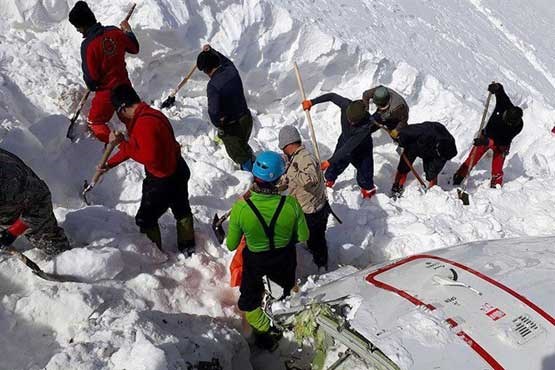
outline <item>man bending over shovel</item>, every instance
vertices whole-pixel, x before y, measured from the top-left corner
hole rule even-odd
[[[158,220],[170,207],[176,220],[178,249],[182,253],[190,255],[194,252],[195,242],[192,215],[188,197],[188,183],[190,176],[190,170],[181,155],[179,144],[176,142],[172,126],[163,113],[142,102],[137,94],[130,85],[122,85],[113,90],[111,98],[112,103],[118,115],[127,127],[128,139],[125,141],[123,134],[118,132],[111,132],[109,137],[110,141],[119,144],[119,151],[108,160],[105,165],[97,170],[105,172],[130,158],[144,165],[146,177],[143,181],[143,193],[140,207],[136,215],[136,223],[142,232],[161,249],[162,244]]]

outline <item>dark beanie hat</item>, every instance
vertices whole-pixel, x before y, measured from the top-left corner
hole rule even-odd
[[[111,93],[111,102],[114,108],[117,110],[121,109],[123,107],[127,107],[142,101],[132,86],[125,84],[124,85],[120,85],[113,89]]]
[[[357,101],[352,101],[347,107],[346,113],[347,117],[347,118],[352,124],[356,124],[363,120],[366,116],[367,114],[366,107],[363,101],[361,100],[355,100]]]
[[[220,66],[221,62],[220,57],[216,53],[211,50],[207,51],[203,51],[198,55],[197,60],[197,68],[205,73],[209,73],[213,69]]]
[[[447,139],[440,139],[437,145],[437,149],[441,158],[444,159],[448,160],[456,156],[457,155],[457,151],[456,146],[453,140]]]
[[[74,6],[69,13],[69,22],[76,27],[89,27],[97,23],[94,13],[91,10],[88,5],[85,1],[78,1]]]

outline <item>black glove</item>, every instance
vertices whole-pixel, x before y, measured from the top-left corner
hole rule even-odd
[[[2,249],[6,247],[8,247],[15,241],[16,237],[14,236],[6,230],[2,230],[1,232],[0,230],[0,249]]]
[[[478,137],[474,139],[473,144],[475,146],[485,146],[489,144],[489,138],[482,134]]]
[[[501,90],[502,86],[500,83],[491,83],[488,87],[488,91],[494,94]]]

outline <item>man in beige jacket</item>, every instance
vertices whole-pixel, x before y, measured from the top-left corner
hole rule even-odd
[[[327,199],[324,177],[317,159],[304,147],[298,130],[293,126],[283,126],[279,133],[279,147],[289,159],[289,166],[281,184],[287,186],[290,195],[296,198],[300,204],[305,215],[310,234],[307,246],[313,255],[314,262],[319,269],[323,267],[327,270],[328,259],[327,242],[325,236],[330,209]]]

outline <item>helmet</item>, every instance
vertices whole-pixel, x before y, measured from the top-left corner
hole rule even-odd
[[[275,152],[271,151],[264,151],[257,156],[252,170],[253,176],[265,182],[274,182],[280,178],[285,172],[286,168],[285,162],[281,155]]]
[[[386,87],[382,86],[378,86],[374,92],[372,100],[378,107],[384,107],[388,104],[390,99],[390,95],[389,91]]]
[[[346,115],[348,120],[352,124],[357,124],[365,118],[367,114],[366,108],[364,102],[361,100],[357,100],[351,102],[347,107],[346,111]]]

